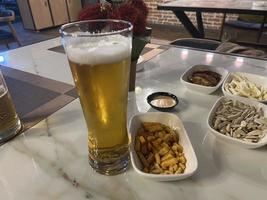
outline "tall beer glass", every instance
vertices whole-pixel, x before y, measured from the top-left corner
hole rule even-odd
[[[7,87],[2,74],[0,70],[0,143],[4,142],[13,137],[20,131],[22,125],[17,114],[13,103]]]
[[[131,55],[132,33],[132,26],[129,22],[117,20],[90,20],[67,24],[62,26],[60,30],[62,40],[68,59],[71,70],[78,93],[86,122],[88,130],[88,140],[89,162],[92,167],[100,173],[108,175],[118,174],[125,171],[129,161],[128,150],[127,117],[127,100]]]

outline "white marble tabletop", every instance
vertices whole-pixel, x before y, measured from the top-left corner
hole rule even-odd
[[[178,48],[171,48],[144,64],[144,70],[137,74],[137,84],[136,92],[129,95],[129,117],[138,112],[154,112],[145,101],[148,94],[155,91],[163,91],[172,92],[180,98],[181,102],[173,112],[178,115],[183,121],[197,156],[199,164],[197,172],[191,177],[185,180],[173,182],[157,182],[145,179],[137,174],[130,165],[128,170],[124,173],[116,176],[106,176],[95,173],[89,166],[87,159],[87,137],[85,124],[78,99],[74,101],[18,137],[0,147],[0,200],[55,200],[118,199],[141,200],[159,199],[170,200],[174,199],[191,200],[237,200],[266,199],[267,193],[267,147],[254,150],[243,149],[216,139],[207,129],[206,121],[208,112],[221,93],[210,95],[203,95],[189,92],[181,85],[179,78],[186,68],[196,64],[208,64],[227,68],[230,71],[242,71],[251,72],[267,76],[267,62],[261,60],[236,57]],[[68,83],[72,83],[71,76],[66,57],[62,54],[49,51],[46,49],[59,45],[59,39],[54,39],[0,54],[0,64],[19,69]]]

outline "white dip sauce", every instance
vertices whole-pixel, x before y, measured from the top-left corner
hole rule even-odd
[[[176,103],[176,101],[170,97],[166,96],[158,96],[157,98],[152,100],[150,103],[154,106],[162,108],[166,108],[174,106]]]

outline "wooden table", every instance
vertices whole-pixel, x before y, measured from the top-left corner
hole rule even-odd
[[[221,13],[228,14],[226,13],[239,14],[244,14],[263,15],[264,17],[263,23],[261,25],[258,38],[262,33],[264,26],[264,22],[267,16],[267,7],[257,7],[253,5],[254,0],[175,0],[177,1],[172,1],[160,4],[159,3],[157,9],[162,10],[167,10],[172,11],[181,22],[190,34],[195,38],[204,38],[205,36],[202,17],[202,12]],[[195,12],[197,21],[197,27],[195,26],[186,14],[185,11]]]

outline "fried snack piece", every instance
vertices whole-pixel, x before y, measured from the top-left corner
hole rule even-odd
[[[179,143],[179,137],[177,133],[169,127],[163,124],[156,122],[143,122],[138,130],[135,140],[135,150],[143,167],[143,171],[147,173],[160,174],[180,174],[184,172],[186,168],[186,163],[187,161],[185,157],[183,151],[183,147]]]

